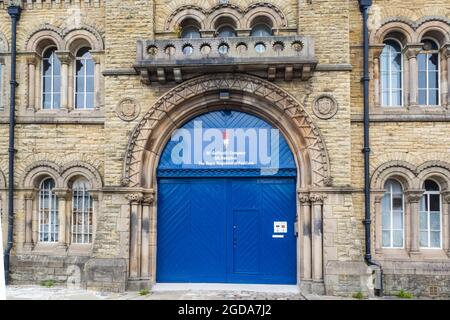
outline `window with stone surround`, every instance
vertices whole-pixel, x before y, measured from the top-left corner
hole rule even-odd
[[[61,100],[61,64],[59,59],[56,54],[56,47],[48,47],[44,52],[42,60],[42,109],[59,109]]]
[[[402,94],[403,96],[403,73],[402,48],[401,43],[394,39],[389,39],[384,42],[385,46],[381,54],[380,60],[381,64],[380,70],[381,76],[381,96],[382,106],[401,106],[403,103]]]
[[[403,186],[396,180],[390,179],[385,182],[385,189],[386,191],[381,201],[382,209],[382,246],[385,248],[402,248],[404,245],[404,215],[403,192]]]
[[[58,230],[59,226],[58,219],[58,205],[56,195],[54,192],[55,184],[54,180],[51,178],[46,178],[40,183],[39,194],[39,242],[58,242]]]
[[[94,68],[95,64],[90,53],[90,48],[84,47],[79,49],[76,55],[75,68],[75,109],[94,109]]]
[[[441,210],[441,203],[440,186],[434,181],[429,179],[424,182],[423,188],[425,191],[421,198],[419,206],[420,208],[420,246],[423,248],[441,248],[441,227],[442,223]]]
[[[423,40],[423,50],[417,55],[418,65],[418,101],[419,105],[429,106],[434,105],[439,105],[439,88],[440,86],[439,47],[436,41],[430,38]]]
[[[93,200],[89,191],[90,185],[88,181],[84,178],[79,178],[73,183],[72,190],[72,207],[71,234],[72,232],[71,242],[85,244],[92,243],[93,227]]]

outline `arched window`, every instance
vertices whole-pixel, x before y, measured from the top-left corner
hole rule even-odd
[[[201,38],[201,35],[199,30],[198,27],[190,25],[182,28],[181,37],[184,38],[190,39],[193,38]]]
[[[432,180],[426,180],[424,183],[425,192],[420,201],[420,246],[424,248],[441,248],[441,198],[439,185]]]
[[[93,201],[89,191],[90,185],[86,179],[80,178],[73,183],[72,198],[72,243],[81,243],[83,244],[92,243],[93,225],[92,221],[93,209]]]
[[[418,87],[419,105],[439,105],[439,46],[433,39],[425,39],[423,42],[423,49],[418,56]]]
[[[400,106],[403,104],[402,97],[402,55],[401,53],[402,49],[400,43],[395,40],[387,40],[384,42],[385,46],[381,55],[381,86],[382,102],[383,106]]]
[[[50,178],[46,178],[46,179],[42,181],[40,185],[39,196],[39,242],[58,242],[58,229],[59,225],[58,220],[58,205],[57,201],[56,196],[53,190],[55,186],[54,180]]]
[[[260,23],[254,26],[251,31],[251,36],[255,37],[259,37],[272,36],[272,31],[270,27],[268,25]]]
[[[393,179],[388,179],[385,184],[385,189],[386,191],[382,199],[382,246],[386,248],[400,248],[404,246],[404,221],[403,194],[402,185],[397,181]]]
[[[217,30],[218,36],[219,37],[237,37],[236,32],[234,28],[230,26],[222,26]]]
[[[42,109],[60,109],[61,93],[61,65],[59,60],[56,54],[56,47],[50,47],[45,50],[43,55],[42,72]]]
[[[88,47],[84,47],[79,49],[76,55],[75,85],[76,86],[75,95],[75,109],[94,109],[94,62],[90,53]]]

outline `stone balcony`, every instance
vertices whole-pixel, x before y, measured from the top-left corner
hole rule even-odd
[[[222,38],[177,39],[159,40],[137,40],[137,60],[134,68],[140,73],[142,82],[148,84],[155,82],[161,83],[174,82],[178,83],[204,73],[231,72],[244,72],[263,77],[269,80],[282,79],[289,81],[295,79],[309,80],[317,64],[314,52],[314,42],[312,38],[301,36],[272,36],[270,37],[244,37]]]

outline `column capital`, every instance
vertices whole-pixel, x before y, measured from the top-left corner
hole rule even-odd
[[[90,50],[89,53],[90,53],[92,58],[94,62],[94,63],[98,64],[101,63],[101,59],[104,55],[104,51],[100,50]]]
[[[372,53],[374,58],[379,58],[385,46],[386,45],[382,43],[380,44],[374,44],[369,46],[369,48]]]
[[[298,192],[298,199],[301,204],[309,204],[310,200],[309,193],[307,192]]]
[[[415,44],[410,44],[406,45],[403,51],[405,55],[408,59],[415,58],[416,58],[419,53],[423,50],[423,45],[420,43],[413,43]]]
[[[449,204],[450,204],[450,190],[447,190],[442,192],[442,196],[443,200]]]
[[[32,65],[36,66],[39,62],[40,61],[40,57],[37,53],[33,52],[28,52],[30,53],[26,53],[24,56],[27,63],[27,65]]]
[[[373,195],[375,203],[380,203],[383,197],[386,192],[386,190],[382,189],[371,189],[371,194]]]
[[[442,54],[446,57],[444,58],[450,59],[450,43],[447,43],[442,46]]]
[[[419,202],[425,190],[419,189],[409,189],[411,190],[406,190],[404,193],[408,203],[415,203]]]
[[[155,197],[155,193],[153,192],[149,192],[151,193],[145,193],[143,196],[142,203],[145,205],[153,205],[155,202],[156,198]]]
[[[23,194],[24,199],[27,200],[34,200],[36,196],[36,194],[38,190],[39,189],[29,189],[31,190],[26,190]]]
[[[129,200],[130,204],[136,204],[141,202],[142,201],[144,197],[142,193],[133,193],[126,195],[126,197]]]
[[[69,51],[57,51],[55,52],[57,56],[61,63],[62,64],[66,64],[66,65],[70,64],[71,61],[75,59],[74,58],[73,54]]]
[[[67,200],[70,196],[71,194],[69,189],[63,188],[54,188],[53,191],[58,199],[63,199]]]
[[[309,198],[312,204],[322,204],[324,200],[326,197],[326,195],[318,193],[311,193],[309,196]]]

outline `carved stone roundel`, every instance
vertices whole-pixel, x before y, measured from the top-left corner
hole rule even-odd
[[[139,104],[135,99],[131,98],[125,98],[120,101],[118,105],[117,104],[116,112],[119,117],[120,118],[125,121],[131,121],[135,119],[136,119],[140,112],[140,108]]]
[[[337,103],[333,97],[329,95],[322,95],[315,99],[315,100],[313,104],[313,111],[316,116],[321,119],[329,119],[331,118],[337,113],[338,109]]]

